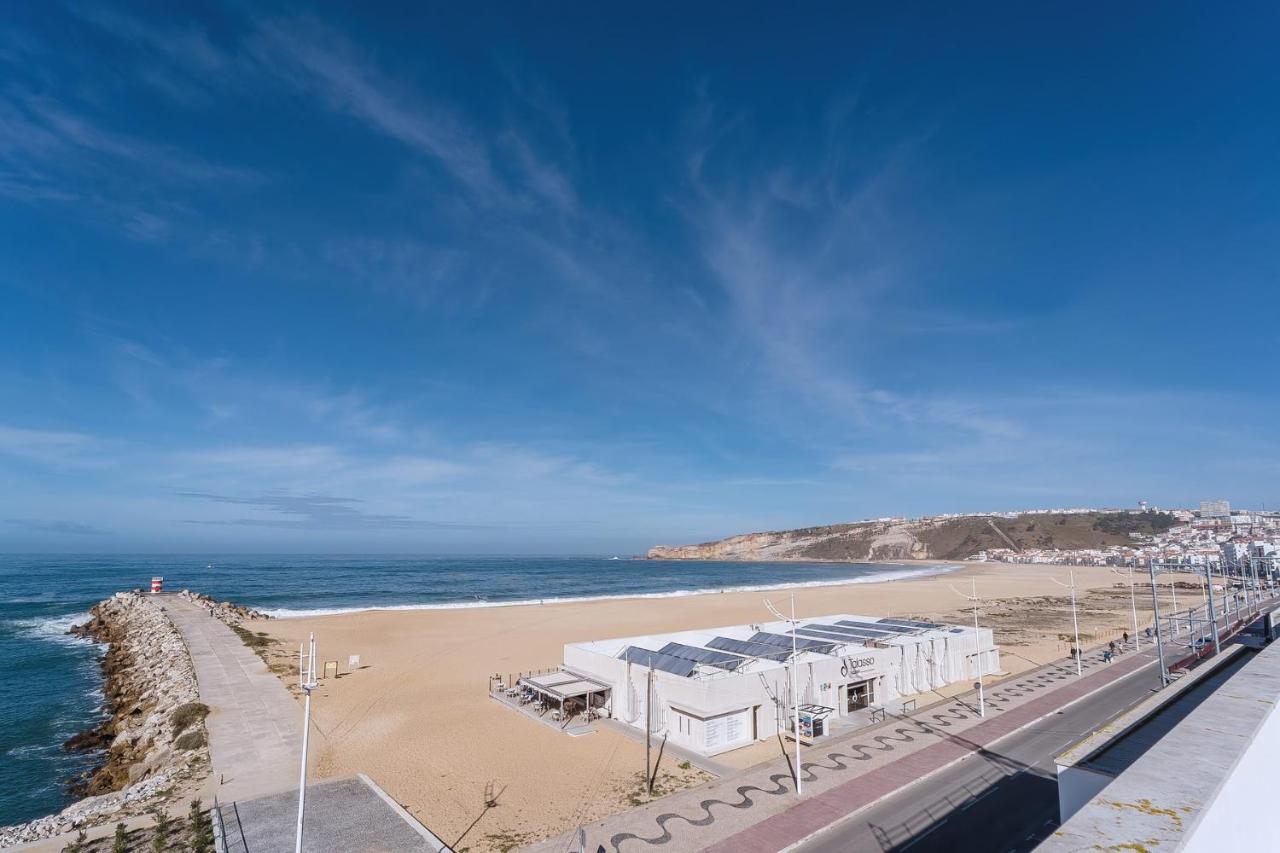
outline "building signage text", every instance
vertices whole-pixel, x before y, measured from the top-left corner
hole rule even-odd
[[[868,667],[874,665],[874,658],[845,658],[840,671],[842,676],[848,676],[852,673],[864,667]]]

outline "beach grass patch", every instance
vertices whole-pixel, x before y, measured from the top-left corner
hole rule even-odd
[[[189,702],[175,708],[171,715],[171,722],[175,732],[182,732],[194,725],[202,722],[206,718],[210,711],[208,706],[200,702]]]
[[[486,835],[484,841],[488,848],[505,853],[527,845],[536,840],[536,834],[508,831],[503,831]],[[471,848],[459,848],[460,852]]]
[[[264,649],[272,645],[273,642],[265,632],[253,632],[246,629],[239,625],[230,625],[231,629],[237,634],[245,645],[255,650]]]
[[[204,747],[208,741],[205,732],[201,730],[197,730],[188,732],[180,736],[174,741],[174,745],[177,749],[186,751],[195,750]]]

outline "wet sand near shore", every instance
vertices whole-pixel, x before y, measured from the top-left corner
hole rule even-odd
[[[621,599],[509,607],[363,612],[255,623],[281,644],[271,652],[286,671],[289,651],[314,630],[320,659],[339,662],[340,677],[327,679],[314,696],[312,779],[365,772],[445,841],[461,850],[508,850],[643,802],[644,745],[606,728],[574,738],[533,722],[487,697],[489,676],[556,667],[568,642],[747,623],[768,618],[761,598],[785,599],[787,590],[644,599]],[[977,563],[945,575],[895,581],[795,589],[797,612],[804,617],[846,612],[877,616],[919,617],[960,624],[973,622],[969,603],[956,592],[969,593],[973,581],[982,600],[979,622],[995,629],[1005,671],[1013,674],[1066,655],[1073,635],[1069,592],[1049,579],[1067,580],[1068,567]],[[1103,567],[1074,567],[1083,644],[1105,642],[1132,625],[1128,578]],[[669,758],[662,766],[661,789],[676,790],[710,778]],[[766,742],[716,757],[720,763],[741,767],[776,756],[777,743]],[[1150,621],[1150,589],[1136,574],[1138,618],[1143,627]],[[1188,575],[1177,588],[1180,605],[1200,603],[1197,581]],[[348,655],[361,655],[361,668],[348,672]],[[1171,593],[1162,578],[1162,609]],[[743,583],[750,583],[750,564],[743,564]]]

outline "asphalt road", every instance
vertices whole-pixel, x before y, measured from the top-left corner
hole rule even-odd
[[[889,797],[796,849],[805,853],[835,853],[889,851],[964,853],[983,851],[1028,851],[1057,826],[1058,810],[1054,756],[1113,717],[1149,696],[1159,685],[1158,667],[1151,666],[1079,703],[999,741],[994,749],[974,754],[933,777]]]

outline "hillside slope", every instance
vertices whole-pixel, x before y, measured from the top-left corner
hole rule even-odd
[[[1070,550],[1132,543],[1129,533],[1154,534],[1174,525],[1173,516],[1162,513],[1097,513],[1025,514],[1011,518],[991,516],[860,522],[783,531],[752,533],[695,545],[653,547],[646,556],[651,559],[774,561],[779,560],[822,560],[849,561],[911,559],[962,560],[982,550],[1011,547]]]

